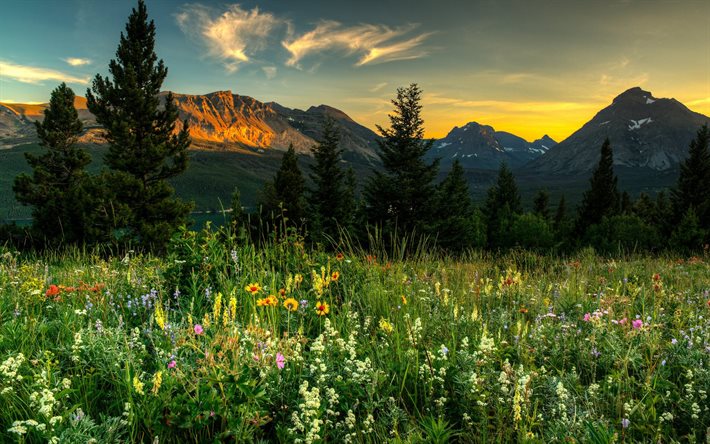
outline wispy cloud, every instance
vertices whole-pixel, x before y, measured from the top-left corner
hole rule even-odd
[[[63,59],[65,62],[71,66],[81,66],[91,64],[92,61],[90,59],[82,58],[71,57]]]
[[[272,30],[284,22],[268,12],[262,12],[257,8],[250,10],[244,10],[238,5],[232,5],[222,14],[216,15],[211,8],[198,4],[188,4],[175,16],[179,27],[184,33],[195,36],[201,40],[207,45],[210,55],[222,59],[226,69],[231,72],[236,70],[240,64],[250,61],[254,54],[266,47],[266,41]]]
[[[417,25],[410,25],[393,28],[382,25],[364,24],[347,27],[336,21],[322,21],[312,30],[300,36],[282,41],[282,45],[292,54],[285,64],[298,67],[301,60],[310,55],[330,50],[340,50],[349,55],[360,55],[355,65],[360,66],[367,64],[382,63],[398,60],[421,58],[428,55],[428,51],[420,46],[432,33],[423,33],[409,38],[404,37],[415,29]]]
[[[89,81],[89,77],[82,78],[72,75],[51,69],[31,66],[21,65],[3,61],[0,61],[0,73],[3,77],[12,79],[20,82],[34,84],[40,84],[45,81],[57,81],[70,83],[87,84]]]
[[[277,70],[278,69],[274,66],[266,66],[262,67],[262,69],[267,79],[272,79],[276,76]]]
[[[386,82],[382,82],[375,85],[370,89],[369,88],[369,92],[373,93],[377,92],[381,90],[389,84]]]

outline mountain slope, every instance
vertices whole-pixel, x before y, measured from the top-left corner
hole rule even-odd
[[[599,160],[599,150],[605,138],[609,137],[614,153],[614,164],[632,168],[643,168],[658,171],[664,171],[675,168],[687,155],[689,143],[703,124],[710,122],[710,118],[690,110],[675,99],[656,98],[649,92],[636,87],[624,92],[615,98],[612,104],[598,112],[594,117],[581,128],[542,156],[532,161],[525,168],[548,174],[575,174],[592,170]]]
[[[557,143],[553,140],[546,136],[531,143],[511,133],[498,131],[487,125],[482,125],[476,122],[471,122],[462,127],[455,127],[443,138],[436,141],[427,156],[434,158],[441,158],[441,162],[444,167],[458,158],[464,168],[485,169],[497,169],[503,160],[513,167],[520,166],[539,156]]]

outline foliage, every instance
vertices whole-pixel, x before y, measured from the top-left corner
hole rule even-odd
[[[15,177],[13,189],[19,202],[33,207],[33,229],[36,237],[44,238],[51,246],[60,243],[80,243],[85,240],[84,220],[83,212],[77,210],[78,204],[82,198],[82,181],[86,179],[85,169],[91,160],[87,152],[75,145],[82,131],[82,126],[74,105],[74,93],[64,82],[52,91],[48,108],[44,112],[44,120],[35,122],[37,134],[40,140],[40,145],[47,150],[39,157],[25,152],[26,160],[33,170],[32,175],[22,174]]]
[[[280,169],[277,171],[273,181],[266,184],[262,196],[262,211],[267,217],[273,214],[280,216],[285,213],[284,217],[290,222],[290,225],[301,225],[306,216],[304,195],[305,187],[305,181],[298,165],[298,159],[292,144],[283,155]]]
[[[486,219],[487,229],[487,239],[489,248],[506,248],[513,245],[510,233],[510,228],[513,222],[515,215],[522,213],[522,207],[520,194],[512,172],[505,163],[501,163],[496,182],[488,191],[487,197],[483,209],[483,213]]]
[[[404,88],[398,88],[396,97],[392,102],[395,110],[389,116],[390,128],[377,127],[383,138],[378,141],[380,157],[385,171],[375,170],[371,179],[365,188],[364,194],[368,219],[371,224],[380,225],[386,233],[410,233],[416,230],[421,234],[427,221],[431,219],[434,190],[434,180],[438,171],[438,161],[428,164],[423,158],[433,144],[432,140],[425,140],[423,122],[421,115],[421,90],[416,83]]]
[[[601,156],[598,164],[594,170],[590,182],[590,187],[584,194],[582,202],[578,210],[578,214],[575,226],[575,233],[578,235],[583,235],[589,226],[597,224],[606,216],[613,216],[619,212],[619,194],[617,190],[617,178],[614,173],[613,168],[613,154],[609,139],[607,138],[601,148]]]
[[[709,146],[710,134],[707,124],[698,130],[696,138],[690,144],[688,157],[681,165],[677,186],[673,189],[671,194],[675,221],[680,222],[687,214],[688,209],[692,208],[698,219],[699,226],[706,230],[710,230],[710,150]]]
[[[87,90],[87,105],[105,131],[105,136],[110,146],[104,161],[111,171],[104,175],[115,194],[116,204],[128,210],[124,228],[123,240],[138,242],[141,247],[162,250],[179,226],[184,225],[192,205],[173,197],[174,191],[168,180],[177,176],[186,170],[188,162],[188,148],[190,144],[187,121],[183,122],[180,131],[176,127],[178,110],[170,92],[163,99],[160,89],[167,75],[167,69],[155,53],[155,26],[153,21],[148,21],[147,9],[143,0],[139,0],[138,8],[133,10],[126,25],[126,33],[121,36],[115,59],[110,61],[109,69],[112,79],[97,74],[91,89]]]

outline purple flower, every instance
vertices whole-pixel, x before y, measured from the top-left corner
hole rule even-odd
[[[199,324],[195,324],[194,327],[194,331],[196,335],[201,335],[204,331],[203,327]]]
[[[671,343],[672,344],[674,345],[678,343],[676,342],[678,342],[676,338],[672,338]]]
[[[624,429],[628,428],[630,424],[630,420],[627,418],[623,418],[621,422],[622,426]]]
[[[633,328],[639,330],[637,329],[641,329],[643,326],[643,321],[639,319],[637,319],[632,322],[632,324]]]

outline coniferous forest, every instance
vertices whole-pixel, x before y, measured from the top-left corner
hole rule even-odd
[[[100,171],[89,169],[94,153],[80,139],[85,129],[75,105],[76,93],[64,82],[54,88],[42,118],[33,123],[42,153],[26,153],[28,172],[13,178],[15,200],[32,210],[31,225],[4,224],[0,230],[0,432],[1,442],[350,442],[354,443],[539,442],[703,442],[710,437],[710,250],[710,134],[707,125],[697,127],[673,187],[653,195],[632,196],[618,185],[614,139],[608,136],[597,148],[599,155],[579,204],[539,187],[530,201],[523,200],[514,169],[503,160],[483,200],[472,198],[470,172],[461,157],[449,162],[432,155],[436,141],[425,137],[425,92],[416,82],[397,88],[375,142],[378,159],[363,176],[347,162],[344,130],[335,118],[326,117],[307,155],[292,144],[283,153],[278,171],[258,191],[256,207],[246,207],[237,180],[221,224],[191,225],[193,203],[178,197],[171,181],[190,168],[192,138],[188,119],[181,120],[176,97],[162,90],[171,73],[156,51],[157,28],[143,0],[130,13],[105,76],[97,74],[85,92],[87,109],[95,116],[107,146]]]

